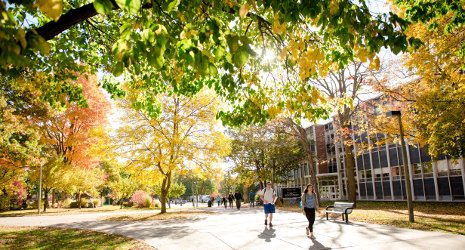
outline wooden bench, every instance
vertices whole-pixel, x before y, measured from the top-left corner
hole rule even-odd
[[[325,212],[327,220],[328,220],[328,214],[330,213],[341,214],[342,216],[343,221],[344,219],[344,214],[345,216],[345,222],[348,223],[348,214],[352,213],[353,207],[354,207],[354,203],[352,202],[335,202],[334,205],[328,206],[326,208],[324,212]]]

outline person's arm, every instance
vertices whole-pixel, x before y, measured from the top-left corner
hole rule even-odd
[[[262,190],[259,195],[261,200],[262,200],[265,205],[266,203],[266,202],[264,198],[264,193]]]

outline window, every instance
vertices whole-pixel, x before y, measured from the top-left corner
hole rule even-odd
[[[429,177],[433,177],[433,169],[432,162],[425,162],[423,163],[422,164],[423,170],[423,174],[424,178]]]
[[[358,174],[361,182],[362,180],[363,182],[367,180],[365,180],[366,178],[365,171],[364,170],[360,170],[359,172],[358,170]]]
[[[459,160],[451,160],[449,161],[450,165],[450,176],[459,176],[463,175],[461,173],[461,167],[458,161]]]
[[[413,169],[414,179],[421,179],[422,177],[422,168],[423,168],[421,164],[412,164]]]
[[[400,178],[400,169],[397,165],[397,167],[392,167],[391,170],[391,175],[392,173],[393,180],[399,180]]]
[[[367,177],[368,181],[371,181],[372,175],[372,171],[370,170],[366,170],[366,179]]]
[[[437,161],[437,166],[438,176],[448,176],[448,163],[447,159],[445,160],[441,160]]]

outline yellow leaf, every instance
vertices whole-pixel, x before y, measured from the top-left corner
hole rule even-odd
[[[337,0],[332,0],[330,3],[329,9],[330,11],[330,15],[332,15],[336,14],[339,10],[339,4]]]
[[[58,21],[62,13],[63,9],[63,1],[61,0],[37,0],[36,3],[41,11],[46,15],[51,18],[55,21]]]
[[[20,43],[22,48],[25,49],[27,45],[27,43],[25,37],[25,33],[24,29],[20,28],[19,30],[18,28],[17,35],[17,39],[18,39]]]
[[[272,28],[273,33],[280,35],[285,33],[286,29],[286,24],[284,23],[280,23],[279,19],[279,15],[277,13],[274,17]]]
[[[247,3],[245,4],[240,7],[239,14],[241,18],[247,17],[246,16],[248,13],[250,9],[250,7]]]
[[[371,61],[369,66],[371,70],[372,69],[375,70],[379,70],[380,66],[380,60],[378,56],[375,56],[373,60]]]

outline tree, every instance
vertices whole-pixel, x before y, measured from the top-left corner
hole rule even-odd
[[[194,94],[207,85],[230,102],[234,109],[218,114],[231,124],[264,122],[268,117],[268,112],[258,107],[250,97],[257,91],[250,84],[257,81],[256,73],[265,68],[262,56],[268,51],[285,55],[279,64],[285,67],[298,65],[301,80],[305,81],[317,74],[322,76],[333,63],[341,68],[351,60],[354,50],[366,55],[369,60],[374,60],[374,53],[384,46],[396,52],[405,50],[409,44],[417,44],[415,38],[408,39],[402,32],[408,23],[391,13],[373,16],[364,1],[351,2],[346,0],[294,1],[264,1],[258,0],[236,1],[130,1],[96,0],[91,3],[70,3],[60,0],[38,2],[38,9],[29,1],[13,1],[7,8],[3,0],[0,9],[2,13],[2,41],[0,67],[4,73],[17,66],[26,67],[50,73],[50,77],[66,76],[64,69],[81,72],[88,70],[111,72],[116,76],[128,72],[129,91],[146,90],[150,89],[156,92],[172,91],[182,94]],[[121,94],[114,82],[108,81],[103,84],[112,94]],[[36,21],[31,24],[26,17],[31,17]],[[141,96],[141,103],[150,101]],[[146,112],[155,111],[147,107]]]
[[[410,25],[406,35],[418,37],[423,41],[423,45],[416,50],[405,55],[402,59],[402,63],[407,69],[406,75],[399,77],[397,81],[406,83],[392,86],[384,82],[380,83],[381,88],[391,99],[394,106],[402,110],[402,117],[406,132],[410,138],[421,145],[428,145],[428,151],[434,158],[442,154],[454,157],[459,157],[463,154],[465,146],[465,140],[463,124],[465,117],[462,112],[465,102],[463,97],[465,86],[463,82],[464,78],[462,69],[465,61],[463,55],[464,41],[464,28],[458,24],[463,23],[460,13],[464,13],[462,8],[456,9],[458,1],[442,1],[431,3],[419,1],[422,5],[402,3],[402,1],[398,1],[399,13],[404,14],[418,22]],[[426,15],[422,17],[414,13],[415,10]],[[444,15],[441,10],[449,9],[451,11]],[[435,6],[439,9],[428,9],[427,6]]]
[[[210,170],[212,164],[218,161],[229,149],[228,142],[222,133],[215,119],[215,115],[218,105],[216,98],[208,90],[191,97],[154,95],[150,93],[133,93],[120,103],[126,115],[126,124],[119,129],[117,138],[121,138],[120,144],[121,156],[125,157],[130,165],[146,175],[161,175],[161,213],[166,213],[166,200],[174,175],[187,172],[187,166],[196,166],[206,171]],[[140,104],[136,99],[138,95],[145,95],[149,96],[154,102],[150,104],[154,109],[159,107],[159,116],[152,116],[140,108]],[[157,102],[164,103],[163,107],[158,106]]]
[[[258,181],[259,181],[262,188],[267,179],[278,182],[287,180],[289,171],[297,168],[303,157],[302,145],[286,132],[289,128],[284,127],[282,123],[273,121],[264,126],[252,126],[237,132],[231,131],[232,141],[232,149],[229,158],[236,165],[232,168],[232,172],[238,174],[237,179],[247,186]]]
[[[124,199],[130,198],[135,191],[141,189],[141,185],[135,177],[132,171],[128,171],[123,164],[118,167],[118,173],[109,181],[108,185],[111,191],[111,197],[114,199],[118,199],[120,203],[120,208],[123,208],[123,203]]]
[[[72,167],[72,170],[67,172],[67,173],[63,178],[63,182],[66,186],[66,190],[73,194],[77,194],[77,199],[79,208],[81,208],[81,198],[84,193],[88,194],[91,196],[95,196],[98,194],[97,187],[101,185],[104,179],[103,176],[103,172],[98,168],[87,169],[79,167]]]
[[[39,75],[31,80],[25,80],[18,78],[11,78],[2,75],[0,78],[0,129],[1,133],[0,140],[0,194],[11,194],[11,189],[15,180],[19,180],[26,176],[26,170],[43,163],[41,155],[40,132],[39,128],[35,122],[35,118],[42,117],[47,113],[45,106],[47,105],[44,92],[40,90],[42,77]],[[47,87],[47,83],[42,83],[45,89]],[[21,76],[28,77],[27,73]]]
[[[89,156],[89,147],[95,143],[96,138],[90,136],[93,129],[107,124],[107,114],[110,106],[108,100],[101,90],[97,89],[97,81],[96,76],[83,76],[79,77],[76,83],[82,87],[84,95],[86,99],[86,103],[82,104],[70,102],[65,102],[66,106],[65,109],[52,110],[50,116],[40,121],[40,125],[43,130],[42,143],[48,146],[55,151],[56,155],[62,156],[65,163],[87,168],[92,167],[96,165],[95,159]]]
[[[354,143],[352,138],[353,130],[352,126],[354,122],[354,114],[360,101],[360,97],[363,93],[364,87],[366,91],[369,84],[369,78],[373,73],[362,61],[354,61],[349,67],[335,71],[330,71],[328,77],[323,79],[313,80],[314,86],[322,91],[330,104],[335,113],[334,118],[338,137],[336,137],[343,145],[345,154],[344,163],[347,181],[347,197],[350,202],[356,202],[355,160],[354,151]],[[370,65],[373,68],[379,69],[379,59]],[[365,58],[358,58],[361,60]]]

